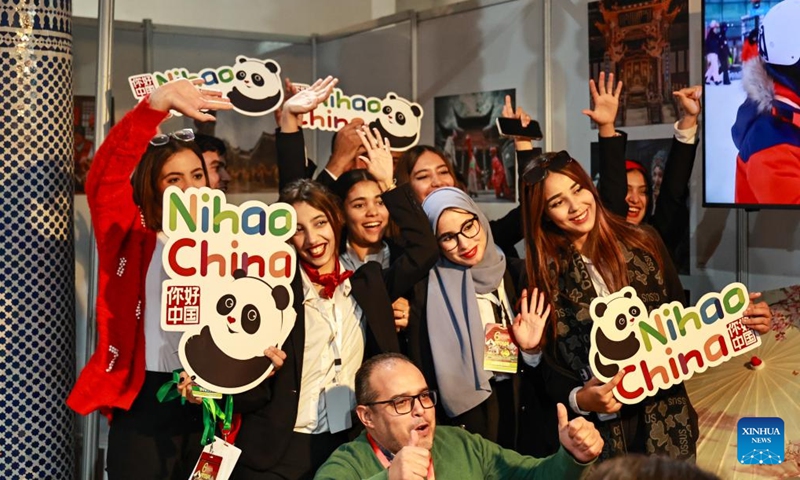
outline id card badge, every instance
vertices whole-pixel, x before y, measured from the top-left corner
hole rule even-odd
[[[518,347],[512,340],[509,331],[504,325],[496,323],[491,323],[486,325],[485,330],[484,361],[484,369],[488,371],[517,374],[518,368]]]
[[[213,443],[205,446],[198,461],[195,466],[188,480],[228,480],[230,477],[241,453],[241,450],[233,445],[226,442],[218,437],[215,437]]]
[[[325,397],[328,425],[331,433],[335,433],[346,430],[352,427],[351,409],[351,392],[350,388],[344,385],[334,384],[325,388]]]

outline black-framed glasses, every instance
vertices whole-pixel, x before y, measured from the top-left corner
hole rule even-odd
[[[444,250],[449,252],[458,247],[458,236],[460,235],[469,239],[473,238],[479,234],[481,230],[481,227],[479,219],[477,215],[473,215],[472,218],[464,222],[458,232],[444,234],[438,238],[438,240]]]
[[[573,160],[567,151],[562,150],[553,157],[551,158],[544,158],[539,161],[532,163],[523,174],[523,178],[527,184],[533,185],[541,181],[546,178],[550,171],[556,171],[560,170]]]
[[[365,403],[364,406],[371,406],[383,404],[392,404],[395,410],[398,415],[404,415],[410,413],[413,409],[416,401],[418,400],[424,409],[429,409],[434,407],[437,403],[437,392],[434,390],[426,390],[416,395],[410,396],[398,396],[388,400]]]
[[[192,129],[188,128],[178,130],[168,134],[159,134],[155,136],[150,140],[150,144],[157,147],[162,146],[167,144],[171,138],[184,142],[189,142],[195,140],[195,135]]]

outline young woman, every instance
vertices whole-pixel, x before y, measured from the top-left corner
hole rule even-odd
[[[397,163],[395,173],[398,184],[409,184],[419,202],[423,202],[434,190],[444,187],[456,187],[466,190],[463,182],[459,180],[453,167],[440,149],[427,145],[418,145],[406,151]],[[519,256],[514,246],[522,239],[520,207],[516,207],[507,213],[504,217],[489,222],[497,247],[498,245],[508,258],[515,258]],[[517,158],[520,169],[536,154],[540,153],[540,149],[535,149],[527,142],[529,146],[524,150],[517,152]]]
[[[340,244],[340,260],[347,269],[355,270],[369,261],[375,261],[388,269],[393,261],[402,257],[405,242],[419,243],[425,240],[420,238],[401,238],[391,225],[389,213],[383,201],[377,180],[367,169],[361,168],[342,171],[336,176],[326,168],[316,180],[329,188],[340,198],[344,217],[345,227]],[[311,162],[305,158],[305,146],[303,134],[300,128],[303,115],[311,111],[325,98],[336,83],[336,78],[329,77],[317,81],[309,88],[294,94],[281,106],[280,127],[276,134],[280,184],[285,185],[299,178],[311,178],[314,168],[310,168]],[[351,167],[359,153],[366,152],[367,139],[363,134],[363,121],[354,121],[339,132],[334,147],[352,143],[351,137],[355,135],[361,146],[360,150],[350,147],[345,149],[351,157]],[[397,329],[402,330],[407,324],[409,313],[408,292],[392,291],[393,311]],[[387,234],[391,228],[393,232],[393,240]],[[332,157],[330,162],[343,163]],[[362,125],[354,129],[352,125]]]
[[[273,378],[250,392],[237,396],[233,405],[244,414],[236,443],[243,451],[235,473],[236,479],[310,478],[335,448],[348,440],[350,412],[355,406],[354,376],[363,358],[382,352],[398,352],[400,348],[393,321],[391,298],[396,292],[407,291],[428,272],[438,257],[436,242],[426,222],[425,216],[408,188],[395,188],[391,179],[392,157],[382,139],[364,133],[368,157],[365,161],[387,209],[409,242],[403,255],[385,269],[378,262],[367,262],[353,272],[338,259],[344,221],[338,198],[322,185],[307,179],[295,179],[282,188],[279,201],[291,204],[297,212],[297,232],[291,240],[298,257],[297,273],[293,282],[294,304],[298,319],[283,348],[286,353],[285,365]],[[282,171],[281,178],[286,180],[288,173]],[[303,158],[294,160],[302,166]]]
[[[589,85],[595,108],[582,111],[598,124],[600,162],[599,167],[600,180],[598,186],[600,197],[608,210],[623,217],[630,223],[637,225],[643,223],[651,225],[659,233],[673,259],[686,236],[686,230],[689,220],[687,201],[689,196],[689,184],[698,145],[697,138],[697,119],[700,112],[700,97],[703,91],[699,85],[673,92],[682,109],[682,115],[674,126],[674,135],[666,165],[654,162],[651,173],[639,163],[625,159],[627,136],[622,132],[617,132],[614,127],[623,82],[614,83],[614,75],[601,73],[597,84],[591,79]],[[653,183],[657,169],[662,180],[661,184],[663,195],[656,195],[657,188]]]
[[[532,284],[544,291],[556,314],[548,319],[544,342],[544,382],[549,399],[570,406],[574,414],[590,415],[606,442],[601,459],[629,452],[669,455],[680,459],[693,459],[698,435],[696,415],[681,384],[634,406],[623,406],[591,376],[588,366],[589,336],[592,324],[588,309],[593,298],[615,292],[627,285],[633,285],[650,310],[672,300],[683,301],[683,290],[672,264],[667,260],[662,243],[652,231],[638,228],[607,212],[597,199],[598,195],[588,175],[566,152],[545,154],[524,172],[523,214],[527,254],[527,271]],[[616,414],[616,418],[598,417],[591,413]]]
[[[515,314],[523,263],[519,260],[506,258],[494,242],[488,221],[469,195],[457,188],[443,186],[426,197],[423,207],[438,240],[440,259],[426,279],[417,284],[413,295],[412,316],[409,322],[409,355],[421,368],[430,386],[439,389],[443,410],[440,415],[445,423],[464,426],[468,430],[507,447],[513,447],[516,431],[513,375],[484,370],[485,328],[491,324],[502,324],[513,331],[529,362],[536,363],[535,353],[543,327],[536,290],[529,316],[527,294],[521,291],[523,308],[519,315]]]
[[[554,315],[548,318],[543,343],[544,360],[541,365],[547,397],[552,401],[570,405],[574,414],[590,416],[606,442],[601,459],[631,452],[667,455],[674,458],[691,460],[695,457],[698,434],[697,418],[682,383],[632,406],[624,406],[615,399],[609,388],[591,377],[588,360],[589,341],[592,324],[588,309],[593,298],[617,291],[627,285],[634,287],[649,310],[671,301],[683,301],[683,289],[662,242],[651,228],[635,226],[608,212],[598,200],[598,194],[586,172],[565,152],[545,154],[527,168],[524,174],[523,214],[527,256],[527,271],[531,284],[539,287],[550,302]],[[771,316],[768,309],[754,305],[749,308],[745,324],[761,332],[768,330]]]
[[[204,122],[215,118],[201,111],[208,109],[231,109],[230,103],[217,93],[200,90],[186,79],[161,86],[131,111],[112,129],[96,155],[87,180],[86,191],[97,243],[99,262],[96,312],[99,338],[96,351],[81,373],[67,401],[77,413],[88,414],[98,409],[110,419],[107,467],[109,479],[145,478],[186,479],[200,454],[201,412],[195,405],[182,406],[179,402],[159,403],[155,396],[158,388],[172,377],[172,371],[181,367],[177,352],[180,334],[166,332],[160,329],[161,283],[167,277],[161,266],[161,254],[166,240],[161,230],[162,194],[169,185],[176,185],[183,189],[207,186],[207,171],[190,129],[166,135],[156,135],[158,126],[173,109]]]

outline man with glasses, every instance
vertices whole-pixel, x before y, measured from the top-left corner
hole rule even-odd
[[[559,427],[559,438],[563,447],[554,455],[541,459],[521,455],[456,427],[441,426],[437,428],[435,419],[436,391],[429,390],[421,371],[401,354],[381,354],[364,362],[356,375],[357,414],[366,429],[357,439],[338,448],[317,472],[315,479],[347,479],[386,478],[390,480],[428,478],[468,480],[473,479],[496,478],[562,479],[579,478],[586,465],[594,460],[602,450],[603,442],[598,432],[591,423],[580,417],[568,422],[566,409],[562,405],[558,405]]]

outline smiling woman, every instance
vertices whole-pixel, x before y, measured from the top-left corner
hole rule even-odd
[[[488,221],[475,203],[465,192],[453,187],[440,187],[429,194],[422,206],[437,237],[441,258],[425,279],[415,286],[409,324],[409,357],[419,365],[429,385],[441,392],[441,403],[449,424],[463,426],[469,431],[509,447],[513,446],[515,438],[514,382],[509,374],[517,373],[516,362],[505,366],[504,373],[486,370],[484,363],[485,331],[500,332],[506,336],[511,329],[526,362],[537,363],[536,349],[543,329],[542,312],[536,308],[541,303],[534,291],[530,316],[526,307],[516,316],[514,309],[520,296],[527,305],[527,293],[516,282],[523,268],[522,261],[515,259],[507,259],[496,245]],[[517,355],[515,349],[511,355],[515,360]]]
[[[201,410],[195,405],[182,406],[179,402],[158,403],[155,392],[173,376],[173,370],[181,368],[177,352],[181,333],[161,331],[161,287],[166,275],[161,263],[166,237],[162,231],[162,197],[167,186],[175,185],[183,189],[207,186],[207,175],[201,152],[194,143],[191,129],[156,136],[158,126],[172,109],[201,121],[213,121],[214,117],[200,110],[232,108],[218,93],[202,91],[186,79],[160,86],[115,125],[97,152],[85,186],[97,243],[100,272],[96,307],[99,336],[95,353],[85,367],[67,401],[70,407],[83,415],[99,409],[111,419],[108,444],[107,469],[109,478],[187,478],[201,450],[200,439],[202,431]]]
[[[588,356],[592,320],[587,307],[595,297],[607,295],[629,285],[636,289],[649,311],[665,303],[684,300],[681,284],[660,240],[650,227],[635,226],[608,212],[598,200],[599,195],[590,178],[577,161],[556,161],[570,155],[566,152],[544,154],[531,164],[523,175],[523,215],[529,280],[544,292],[552,311],[559,313],[547,319],[546,334],[543,340],[544,358],[539,387],[545,398],[545,412],[550,411],[547,402],[568,404],[576,415],[598,414],[592,417],[605,442],[602,459],[633,452],[668,455],[675,458],[690,459],[695,456],[697,436],[697,417],[681,383],[655,397],[649,397],[638,404],[624,406],[611,395],[611,388],[621,379],[616,377],[606,385],[591,377]],[[557,446],[555,438],[538,440]],[[524,450],[535,450],[536,446],[526,445]]]
[[[354,389],[355,374],[363,359],[384,352],[399,352],[400,344],[395,329],[392,301],[408,290],[427,273],[438,257],[436,241],[425,221],[425,217],[408,186],[395,188],[391,180],[392,158],[382,139],[364,130],[361,134],[366,148],[368,171],[342,177],[353,181],[353,185],[338,184],[346,191],[345,206],[350,212],[347,222],[351,248],[369,253],[372,244],[379,243],[390,212],[406,242],[404,253],[386,268],[380,263],[356,257],[363,264],[351,271],[339,255],[345,218],[339,205],[340,199],[324,186],[308,179],[291,177],[296,174],[302,175],[302,158],[282,159],[280,176],[286,183],[278,200],[292,205],[297,213],[297,230],[289,242],[297,251],[299,268],[292,284],[297,316],[295,325],[284,345],[288,361],[274,379],[237,398],[233,405],[244,405],[241,429],[236,443],[244,452],[236,471],[248,479],[273,475],[283,478],[308,478],[339,445],[347,441],[351,423],[350,413],[355,407]],[[266,437],[274,438],[273,442],[263,442]]]

